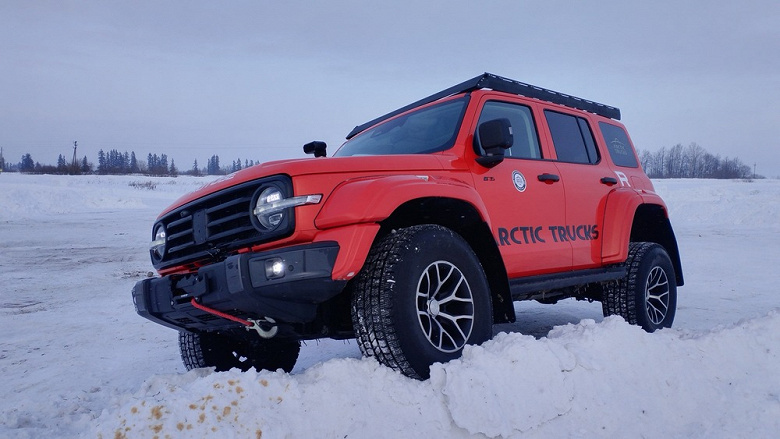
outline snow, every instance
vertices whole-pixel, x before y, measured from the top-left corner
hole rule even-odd
[[[414,381],[361,356],[354,342],[324,340],[306,343],[293,373],[185,371],[178,355],[176,332],[136,316],[129,289],[151,271],[147,249],[153,220],[173,199],[210,181],[202,178],[171,178],[0,174],[0,330],[0,437],[242,437],[451,437],[455,438],[630,437],[775,437],[780,427],[780,301],[777,297],[780,255],[780,181],[663,180],[654,183],[669,205],[682,255],[687,284],[680,289],[675,328],[648,334],[614,317],[602,319],[600,304],[565,300],[554,306],[516,302],[517,324],[496,326],[496,337],[482,346],[468,347],[461,359],[433,367],[430,381]]]

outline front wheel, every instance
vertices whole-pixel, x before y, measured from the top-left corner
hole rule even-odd
[[[677,297],[677,287],[674,269],[666,250],[658,244],[647,242],[630,243],[628,258],[626,262],[627,276],[615,284],[604,288],[604,295],[602,302],[604,316],[619,315],[631,324],[640,326],[649,333],[658,329],[671,327],[675,316]]]
[[[419,379],[429,378],[429,366],[436,362],[445,362],[458,357],[465,345],[482,343],[492,336],[492,308],[489,288],[480,262],[464,239],[449,229],[435,225],[420,225],[397,230],[378,241],[372,249],[353,289],[352,308],[353,325],[360,348],[364,356],[372,356],[385,365],[400,371],[407,376]]]
[[[183,331],[179,333],[179,343],[182,359],[187,370],[205,367],[215,367],[216,371],[227,371],[235,367],[245,372],[253,367],[258,371],[262,369],[273,371],[280,369],[290,373],[296,363],[300,350],[300,343],[296,340],[251,338],[235,336],[217,332],[195,333]]]

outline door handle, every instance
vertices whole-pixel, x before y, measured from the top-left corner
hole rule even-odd
[[[618,182],[616,178],[610,177],[602,177],[600,181],[601,183],[609,186],[616,185]]]
[[[560,179],[559,175],[547,173],[542,173],[544,174],[538,175],[538,179],[540,182],[551,183],[558,182]]]

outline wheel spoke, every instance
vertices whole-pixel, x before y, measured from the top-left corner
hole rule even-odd
[[[655,316],[653,320],[660,319],[662,320],[664,315],[666,314],[667,308],[663,302],[657,301],[648,302],[648,311]]]
[[[651,282],[648,286],[648,290],[654,290],[660,288],[664,288],[668,285],[668,281],[662,270],[654,270],[651,274]]]
[[[471,298],[460,298],[457,294],[465,280],[462,276],[458,281],[457,285],[455,286],[445,298],[439,299],[439,304],[444,304],[454,300],[455,301],[468,302],[472,302]]]
[[[438,342],[434,345],[440,350],[445,351],[456,349],[461,345],[453,334],[445,328],[441,321],[435,319],[436,324],[439,330],[437,337]]]
[[[431,284],[430,273],[426,270],[422,275],[420,281],[420,286],[418,287],[417,294],[418,297],[422,296],[425,297],[430,297]]]
[[[437,266],[435,270],[437,277],[438,282],[436,288],[433,292],[432,296],[437,298],[442,291],[443,286],[445,285],[452,275],[455,269],[453,265],[448,266],[443,268],[449,268],[449,269],[446,275],[442,278],[440,270],[441,266]]]
[[[426,312],[422,311],[418,311],[418,318],[425,333],[427,338],[430,339],[433,331],[433,326],[432,324],[433,320],[430,315]],[[428,322],[426,323],[423,322]]]
[[[467,336],[460,327],[459,320],[469,320],[469,323],[474,319],[470,316],[463,316],[457,317],[444,313],[440,313],[437,317],[448,320],[452,324],[448,326],[451,326],[458,330],[457,331],[461,339],[465,342]]]

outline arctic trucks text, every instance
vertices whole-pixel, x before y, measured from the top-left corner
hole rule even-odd
[[[185,367],[293,369],[303,340],[322,338],[356,338],[362,353],[413,378],[427,378],[430,364],[457,358],[466,344],[479,344],[491,338],[493,323],[514,322],[513,301],[532,300],[550,304],[567,297],[601,301],[605,315],[618,315],[648,331],[671,326],[675,313],[678,286],[684,285],[679,253],[665,205],[642,170],[617,108],[570,96],[486,73],[355,128],[332,157],[327,157],[325,143],[313,142],[303,148],[315,158],[271,162],[245,169],[182,197],[160,215],[152,228],[151,261],[161,277],[142,280],[132,290],[138,314],[180,331],[179,342]]]

